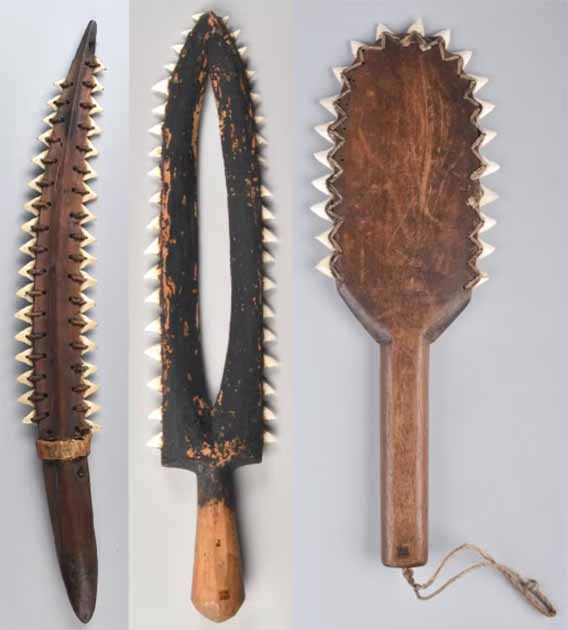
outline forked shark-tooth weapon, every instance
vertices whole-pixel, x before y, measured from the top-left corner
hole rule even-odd
[[[255,116],[255,105],[260,99],[251,89],[252,71],[248,71],[244,58],[247,48],[237,46],[238,31],[230,32],[227,21],[210,12],[194,16],[194,29],[184,32],[185,44],[173,47],[180,57],[175,65],[165,66],[172,75],[154,86],[154,91],[164,96],[166,101],[153,111],[164,120],[149,130],[163,141],[151,154],[161,163],[149,173],[161,181],[161,191],[150,200],[162,209],[148,227],[160,233],[146,251],[160,260],[146,275],[160,284],[146,301],[161,306],[161,315],[146,330],[161,337],[146,353],[160,364],[161,374],[148,385],[162,394],[162,405],[149,418],[162,421],[162,432],[147,444],[161,448],[163,466],[192,470],[198,477],[198,510],[192,594],[192,602],[199,612],[214,621],[224,621],[236,613],[245,599],[232,482],[235,467],[261,462],[263,443],[275,440],[264,424],[276,418],[264,400],[275,392],[264,376],[265,369],[277,367],[277,361],[263,349],[276,338],[264,321],[275,316],[265,300],[265,292],[274,288],[274,282],[264,274],[264,266],[274,260],[269,248],[277,239],[270,225],[275,218],[268,206],[272,194],[261,184],[260,147],[266,143],[256,129],[263,120]],[[208,398],[200,330],[198,212],[199,133],[201,114],[208,81],[215,96],[223,151],[229,215],[231,287],[231,314],[228,346],[220,389],[214,401]]]
[[[84,226],[95,218],[85,205],[97,197],[86,182],[97,176],[87,160],[97,154],[90,138],[101,132],[92,117],[102,111],[92,95],[103,89],[95,75],[105,69],[95,55],[97,23],[91,21],[87,27],[66,78],[56,83],[58,94],[48,103],[52,113],[44,119],[49,129],[38,138],[48,148],[32,160],[42,171],[29,185],[38,195],[25,205],[32,218],[21,227],[30,239],[20,248],[22,253],[31,258],[19,272],[29,282],[16,294],[30,303],[15,315],[27,325],[15,338],[28,347],[15,358],[26,365],[26,370],[17,380],[29,389],[19,400],[33,409],[22,422],[36,425],[38,430],[37,451],[42,463],[51,522],[60,568],[71,604],[78,618],[85,623],[91,619],[96,603],[98,567],[88,464],[92,435],[100,427],[88,419],[99,408],[88,399],[99,388],[89,380],[96,368],[83,360],[83,355],[95,348],[85,334],[96,325],[85,313],[95,304],[84,292],[95,284],[95,280],[84,270],[95,261],[86,248],[95,241]]]
[[[315,156],[331,172],[313,183],[328,198],[312,208],[321,218],[332,221],[333,226],[317,238],[333,252],[316,267],[335,280],[339,293],[358,320],[381,346],[381,478],[382,558],[384,565],[401,568],[419,598],[430,598],[421,592],[433,583],[440,570],[425,585],[415,582],[412,568],[426,564],[428,552],[428,348],[466,307],[474,289],[487,280],[487,274],[478,269],[477,262],[495,249],[479,237],[496,223],[481,210],[498,197],[479,181],[499,169],[497,165],[480,155],[480,148],[492,140],[496,133],[478,128],[478,123],[494,106],[474,96],[488,80],[464,72],[472,52],[449,52],[449,30],[427,37],[420,19],[400,36],[379,25],[374,44],[352,42],[353,64],[333,70],[341,86],[339,94],[320,102],[335,118],[315,129],[333,146]],[[554,616],[554,608],[533,581],[524,579],[480,550],[467,545],[482,554],[484,560],[473,567],[494,566],[543,614]]]

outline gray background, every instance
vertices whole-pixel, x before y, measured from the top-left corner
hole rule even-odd
[[[144,297],[154,288],[141,277],[154,262],[142,253],[153,236],[144,228],[157,211],[147,201],[158,186],[145,175],[154,164],[148,154],[158,141],[146,132],[157,120],[150,110],[162,101],[150,91],[152,85],[166,76],[163,65],[175,61],[171,45],[181,42],[180,32],[192,25],[191,15],[204,9],[199,3],[178,0],[160,4],[152,0],[136,0],[131,7],[131,57],[130,264],[131,361],[130,366],[130,494],[131,500],[130,559],[132,627],[141,630],[164,628],[171,630],[209,628],[213,625],[193,610],[190,601],[196,510],[196,481],[193,473],[161,467],[159,452],[145,447],[145,442],[160,430],[159,423],[147,420],[148,413],[159,405],[159,397],[143,386],[157,372],[142,352],[155,338],[143,329],[157,314],[156,309],[144,304]],[[224,624],[225,628],[287,630],[292,627],[292,567],[300,561],[294,555],[292,543],[292,443],[293,415],[291,405],[292,325],[292,211],[294,198],[291,130],[294,93],[291,3],[285,2],[270,5],[259,0],[220,2],[214,8],[221,16],[230,15],[232,28],[242,30],[240,41],[250,49],[250,68],[257,71],[256,89],[262,96],[261,112],[268,118],[263,134],[270,143],[267,154],[270,166],[265,183],[273,189],[282,253],[273,274],[279,285],[278,297],[270,302],[278,305],[278,354],[283,366],[276,377],[279,396],[278,417],[275,427],[280,443],[266,451],[263,464],[239,469],[237,476],[241,538],[245,559],[247,600],[237,616]],[[214,109],[210,102],[203,124],[200,202],[202,225],[204,342],[211,384],[218,383],[226,349],[229,302],[226,198]]]
[[[296,4],[294,22],[296,130],[294,228],[295,327],[294,406],[298,436],[294,455],[295,591],[296,630],[451,628],[533,628],[541,624],[566,628],[567,579],[565,453],[568,434],[566,419],[566,253],[567,94],[565,37],[568,9],[566,2],[463,1],[333,2],[312,0]],[[471,49],[475,53],[467,70],[491,79],[479,96],[497,103],[496,111],[482,122],[500,134],[484,153],[501,164],[502,170],[484,181],[502,196],[488,211],[499,223],[486,237],[498,250],[482,264],[492,279],[475,294],[470,306],[432,347],[430,392],[431,444],[431,567],[449,549],[465,541],[482,544],[500,559],[539,581],[562,611],[554,621],[547,622],[525,605],[500,576],[480,571],[429,603],[418,603],[398,571],[385,568],[379,562],[378,447],[379,437],[378,348],[342,303],[331,283],[311,268],[326,252],[312,237],[327,226],[307,209],[322,197],[307,182],[325,173],[310,154],[327,146],[310,128],[331,118],[316,102],[339,91],[329,67],[350,64],[349,39],[372,42],[378,21],[400,30],[422,15],[429,33],[452,28],[452,50]],[[419,580],[430,571],[417,570]]]
[[[21,326],[13,314],[25,304],[14,295],[25,279],[17,275],[20,261],[18,247],[26,241],[20,227],[24,220],[23,204],[29,197],[27,183],[34,174],[30,159],[44,148],[35,139],[46,128],[41,119],[48,114],[47,101],[55,95],[53,82],[64,77],[89,18],[99,20],[99,54],[110,70],[101,77],[106,91],[96,97],[105,110],[96,120],[104,132],[94,140],[102,157],[90,161],[100,177],[92,183],[100,198],[90,205],[98,220],[88,228],[98,239],[92,250],[99,262],[90,270],[100,283],[91,293],[97,300],[93,315],[99,326],[91,334],[99,349],[88,359],[100,368],[95,378],[102,388],[96,398],[103,411],[92,418],[104,425],[104,430],[95,437],[90,460],[95,519],[99,549],[99,589],[97,610],[89,627],[95,630],[124,630],[127,626],[127,463],[125,458],[127,437],[127,227],[128,55],[127,38],[128,21],[127,3],[108,0],[74,2],[67,0],[54,3],[33,2],[3,3],[0,12],[0,45],[2,72],[0,179],[3,227],[0,233],[0,267],[3,271],[0,283],[0,336],[3,340],[0,358],[0,396],[4,411],[0,452],[0,484],[3,504],[0,543],[0,627],[16,630],[67,630],[83,627],[68,604],[54,550],[40,464],[35,451],[35,430],[18,422],[27,409],[15,400],[25,390],[16,383],[16,376],[25,368],[12,357],[24,347],[12,339]]]

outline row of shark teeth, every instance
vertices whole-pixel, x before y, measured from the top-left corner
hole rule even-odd
[[[19,248],[20,252],[31,259],[17,272],[29,282],[19,289],[16,294],[19,298],[26,300],[29,304],[16,312],[15,317],[28,325],[15,336],[16,341],[25,344],[27,348],[16,355],[16,360],[31,368],[27,369],[17,378],[17,382],[27,387],[27,391],[18,398],[18,402],[34,408],[21,421],[25,424],[35,424],[35,406],[31,398],[34,392],[33,383],[30,379],[33,373],[32,348],[33,299],[30,294],[34,286],[33,270],[35,263],[34,247],[37,241],[34,229],[38,222],[39,214],[37,206],[41,199],[43,178],[46,167],[47,149],[32,158],[32,162],[41,172],[27,185],[39,195],[28,201],[23,208],[33,217],[24,223],[21,228],[30,238]],[[82,322],[80,341],[84,347],[80,354],[84,355],[95,350],[97,345],[84,334],[96,328],[96,322],[84,314],[94,307],[95,301],[83,293],[96,285],[96,280],[84,269],[96,263],[96,258],[88,253],[86,248],[97,241],[84,226],[95,220],[95,216],[85,204],[97,199],[97,195],[86,182],[99,177],[87,160],[97,156],[98,152],[90,139],[103,133],[92,117],[101,113],[103,109],[96,101],[92,95],[105,90],[97,78],[93,76],[90,100],[92,105],[87,121],[90,128],[87,134],[87,148],[82,165],[83,177],[83,204],[81,208],[83,216],[80,222],[83,239],[79,250],[83,260],[80,265],[83,282],[80,287],[80,296],[83,302],[80,310]],[[88,418],[100,410],[100,406],[87,399],[99,391],[100,387],[87,379],[98,371],[95,366],[82,360],[83,368],[81,383],[86,389],[81,393],[87,409],[85,413],[85,420],[93,432],[98,432],[102,427]],[[54,111],[43,119],[48,129],[38,137],[39,142],[49,147],[49,139],[53,131],[53,119],[56,115],[60,93],[48,102],[48,107]],[[97,66],[93,74],[99,74],[107,69],[99,59],[95,58]],[[54,83],[60,92],[64,91],[65,78]]]
[[[168,63],[164,67],[168,74],[166,78],[158,81],[151,90],[162,98],[162,103],[152,109],[152,113],[160,120],[149,129],[149,133],[160,141],[148,155],[159,162],[162,156],[162,133],[169,88],[170,75],[174,72],[176,63]],[[276,218],[269,206],[274,194],[263,184],[260,190],[262,205],[262,240],[263,244],[262,259],[263,267],[275,262],[274,256],[270,248],[279,241],[272,227]],[[160,251],[159,241],[161,198],[161,191],[157,189],[148,202],[159,210],[146,227],[155,236],[146,249],[145,254],[154,257],[159,257]],[[155,285],[159,282],[161,273],[159,260],[144,274],[144,279],[151,281],[155,284],[144,302],[156,306],[160,306],[160,289]],[[263,343],[268,344],[276,341],[276,334],[269,328],[268,321],[276,317],[270,306],[263,303]],[[147,347],[145,354],[151,359],[161,365],[161,343]],[[276,287],[276,282],[263,271],[262,283],[263,293],[273,291]],[[258,159],[261,164],[265,162],[260,153],[268,144],[263,135],[257,131],[256,136],[256,143],[259,154]],[[156,318],[146,327],[145,331],[154,335],[161,336],[161,326],[160,319]],[[277,359],[263,351],[263,368],[273,369],[279,366]],[[161,394],[162,390],[161,376],[156,376],[147,385],[151,391]],[[151,438],[147,443],[148,447],[161,449],[163,445],[162,432]],[[150,178],[161,185],[161,168],[159,163],[148,172]],[[268,381],[264,380],[263,385],[264,398],[274,397],[276,393]],[[263,419],[267,422],[275,420],[276,416],[266,404],[263,411]],[[151,421],[162,421],[162,408],[157,408],[148,415]],[[264,430],[264,443],[274,443],[276,438],[270,431]],[[260,105],[261,99],[259,93],[251,92],[251,98],[256,109]],[[242,60],[246,64],[248,48],[242,45],[238,50]],[[265,124],[265,117],[256,114],[255,119],[257,130]],[[177,57],[182,53],[184,42],[172,47]],[[253,82],[256,73],[250,69],[246,71],[249,81]],[[236,43],[240,35],[240,30],[230,32]],[[185,41],[192,29],[186,29],[181,34]],[[205,14],[197,13],[192,16],[195,23]],[[230,18],[226,16],[223,20],[227,26]]]
[[[350,90],[348,80],[343,73],[351,66],[333,67],[333,73],[340,85],[340,93],[323,99],[319,102],[323,108],[334,116],[332,120],[316,126],[314,130],[332,146],[327,149],[314,154],[315,159],[331,172],[312,181],[314,187],[326,196],[324,200],[312,205],[310,209],[320,218],[328,222],[334,222],[327,211],[327,206],[332,197],[327,181],[332,173],[336,178],[342,171],[340,166],[330,158],[336,144],[329,133],[329,127],[337,122],[338,114],[336,107],[336,100],[344,89]],[[481,184],[482,195],[479,201],[469,203],[478,213],[482,223],[469,237],[476,246],[476,255],[468,262],[475,274],[475,278],[467,288],[477,288],[489,279],[488,274],[476,268],[478,261],[489,256],[495,251],[495,247],[479,238],[479,234],[489,231],[496,225],[496,220],[480,210],[498,199],[498,194]],[[463,72],[472,58],[472,52],[468,50],[449,52],[451,32],[447,29],[429,36],[443,40],[445,60],[454,60],[456,56],[461,58],[461,70],[464,77],[474,82],[471,99],[481,107],[476,119],[476,123],[492,112],[496,108],[494,104],[473,96],[488,83],[488,78]],[[497,172],[501,166],[479,154],[479,150],[489,144],[497,135],[495,131],[481,128],[481,136],[472,149],[483,165],[472,175],[472,179],[480,179]],[[315,237],[323,246],[333,252],[318,262],[316,269],[327,277],[334,279],[334,275],[331,267],[332,259],[337,250],[333,240],[334,226]],[[416,34],[423,38],[427,38],[422,20],[418,18],[407,30],[407,35]],[[356,63],[361,49],[377,45],[351,41],[351,50]],[[376,42],[382,41],[386,34],[394,35],[392,31],[383,24],[378,24],[376,31]]]

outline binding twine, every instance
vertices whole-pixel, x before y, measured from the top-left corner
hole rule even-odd
[[[412,588],[416,596],[420,600],[425,601],[433,598],[462,577],[474,570],[487,567],[494,569],[503,575],[509,582],[525,599],[535,610],[548,617],[554,617],[557,611],[554,606],[544,594],[535,580],[522,578],[516,571],[498,562],[484,550],[476,545],[470,544],[463,544],[450,552],[444,557],[430,578],[423,583],[415,582],[413,568],[407,568],[403,570],[403,576]],[[449,579],[434,591],[428,594],[422,594],[427,589],[434,583],[445,566],[451,558],[461,552],[467,550],[479,554],[483,559],[467,567]]]

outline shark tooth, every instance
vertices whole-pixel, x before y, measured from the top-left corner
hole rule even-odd
[[[343,77],[343,72],[346,68],[346,66],[342,66],[344,67],[336,67],[332,68],[333,73],[336,78],[341,85],[342,85],[344,76]]]
[[[146,303],[159,305],[160,303],[160,291],[161,290],[157,289],[148,296],[145,300]]]
[[[31,324],[32,320],[31,314],[33,311],[33,305],[31,304],[23,308],[18,311],[14,316],[19,320]]]
[[[83,361],[83,367],[84,369],[82,374],[83,378],[87,378],[97,372],[97,370],[96,366],[85,361]]]
[[[472,55],[472,51],[466,50],[462,51],[459,51],[452,54],[454,54],[460,56],[462,60],[462,69],[464,69],[464,71],[466,67],[469,63],[471,59]]]
[[[153,421],[161,421],[162,419],[162,412],[161,408],[158,408],[151,412],[151,413],[148,418]]]
[[[488,274],[484,272],[480,272],[480,273],[475,283],[472,287],[474,289],[478,288],[486,282],[487,282],[489,278]]]
[[[155,205],[161,205],[161,192],[157,192],[152,195],[152,196],[149,201],[150,204]]]
[[[161,138],[162,136],[162,131],[163,123],[159,123],[149,128],[149,133],[153,135]]]
[[[164,434],[160,433],[151,438],[146,444],[147,447],[160,449],[163,448],[163,435]]]
[[[482,131],[483,135],[483,138],[480,145],[482,147],[486,146],[488,144],[496,138],[497,132],[492,130],[484,129]]]
[[[156,345],[149,347],[145,352],[146,355],[152,359],[158,362],[161,362],[161,348],[160,344],[156,344]]]
[[[32,159],[32,163],[41,168],[41,169],[45,169],[44,159],[47,157],[48,151],[47,149],[33,158]]]
[[[267,407],[264,407],[263,419],[266,421],[272,421],[276,420],[276,416],[275,416],[274,412]]]
[[[147,384],[148,388],[152,390],[152,391],[161,392],[162,390],[161,376],[160,376],[153,379],[149,382]]]
[[[323,274],[333,279],[334,277],[330,267],[331,260],[331,256],[327,256],[320,261],[316,266],[316,269]]]
[[[96,321],[84,315],[83,316],[84,324],[82,328],[81,327],[81,332],[84,333],[88,332],[91,330],[95,329],[97,325]]]
[[[484,158],[484,168],[483,172],[480,176],[480,177],[484,177],[492,174],[499,170],[500,168],[499,164],[488,159]]]
[[[481,234],[490,230],[496,225],[496,220],[493,218],[483,213],[479,213],[483,221],[481,228],[479,229],[479,233]]]
[[[352,40],[350,43],[351,50],[354,57],[356,58],[358,54],[359,49],[366,45],[358,41]]]
[[[152,113],[157,116],[161,117],[165,117],[166,103],[164,103],[152,109]]]
[[[270,307],[264,303],[263,308],[263,319],[271,319],[275,317],[274,313]]]
[[[161,325],[159,317],[158,319],[153,320],[147,327],[146,325],[145,331],[148,332],[156,334],[161,334]]]
[[[311,206],[310,209],[312,212],[322,219],[326,221],[331,222],[331,220],[327,213],[325,209],[329,200],[325,200],[317,203]]]
[[[263,206],[261,212],[263,221],[274,221],[275,217],[273,213],[267,208]]]
[[[478,121],[482,119],[494,110],[495,106],[493,103],[479,99],[477,99],[478,102],[482,107],[478,117]]]
[[[272,396],[276,396],[276,392],[274,388],[266,381],[264,381],[262,385],[263,389],[263,393],[264,397]]]
[[[19,403],[33,407],[35,406],[33,402],[30,399],[34,392],[34,391],[32,388],[22,395],[17,399]]]
[[[30,337],[32,330],[31,326],[20,331],[15,337],[16,340],[21,343],[31,346],[32,344]]]
[[[86,337],[82,335],[80,337],[81,342],[86,346],[81,352],[82,355],[93,351],[96,350],[96,344]]]
[[[328,154],[329,156],[329,150],[325,150],[318,152],[314,153],[314,157],[315,157],[317,161],[330,170],[332,170],[332,167],[329,161]]]
[[[320,101],[321,106],[327,111],[333,115],[336,116],[337,113],[335,107],[335,103],[337,96],[330,96],[332,97],[328,97],[321,100]]]
[[[262,239],[263,243],[274,243],[278,241],[278,240],[274,233],[272,232],[267,228],[263,228],[262,233]]]
[[[277,438],[270,432],[268,431],[264,431],[263,434],[263,440],[265,444],[273,444],[277,442]]]
[[[495,251],[495,247],[492,245],[483,241],[484,240],[479,240],[482,249],[478,257],[478,261],[489,256]]]
[[[485,206],[497,200],[500,197],[495,192],[488,188],[482,185],[481,187],[482,191],[482,195],[479,204],[480,208]]]
[[[96,413],[100,411],[101,407],[99,405],[88,400],[84,400],[84,402],[87,407],[87,409],[85,413],[85,418],[87,418]]]
[[[32,249],[36,244],[37,240],[36,238],[32,238],[19,248],[19,251],[24,254],[33,258],[35,258],[35,254]]]
[[[153,178],[161,179],[161,169],[158,165],[148,172],[148,175]]]
[[[153,231],[159,231],[160,227],[160,216],[158,215],[152,219],[146,226],[148,230]]]
[[[440,37],[443,41],[446,49],[449,49],[450,44],[451,32],[449,29],[445,29],[434,34],[434,37]]]
[[[263,364],[265,369],[270,369],[275,368],[279,366],[279,362],[273,357],[266,354],[264,354],[263,357]]]
[[[276,288],[276,284],[269,278],[265,275],[263,278],[263,290],[266,291],[274,290]]]
[[[80,313],[85,313],[94,307],[95,303],[95,301],[94,300],[83,293],[81,293],[81,297],[84,302],[80,309]]]
[[[34,417],[35,419],[35,408],[34,410],[30,412],[22,419],[22,423],[25,424],[32,425],[30,424],[35,424]]]
[[[271,198],[274,196],[273,195],[270,190],[263,185],[261,185],[261,188],[260,193],[262,198]]]
[[[22,352],[18,353],[15,358],[18,361],[30,366],[33,366],[33,363],[30,358],[29,358],[32,352],[32,348],[28,348]]]
[[[276,336],[271,330],[264,326],[263,331],[263,342],[266,343],[271,343],[275,341],[276,341]]]
[[[94,287],[97,283],[96,279],[91,276],[88,272],[84,271],[81,271],[82,275],[84,279],[83,283],[81,285],[81,291],[85,291],[89,288]]]
[[[333,251],[334,247],[329,237],[333,228],[331,228],[316,236],[316,240],[317,240],[328,249]]]
[[[315,127],[315,131],[323,138],[329,142],[333,144],[333,140],[330,135],[329,132],[330,125],[334,122],[332,121],[326,123],[318,125]]]
[[[377,26],[376,31],[376,40],[378,41],[384,34],[385,33],[392,33],[392,32],[388,27],[381,23]]]
[[[275,260],[272,254],[268,251],[264,249],[262,253],[262,260],[263,264],[270,264],[275,262]]]
[[[33,385],[29,378],[33,373],[33,369],[24,372],[20,375],[17,378],[17,382],[31,388]]]
[[[158,265],[155,266],[148,270],[144,276],[145,279],[150,280],[159,280],[160,276],[160,269]]]
[[[421,18],[419,18],[414,22],[413,22],[407,30],[407,33],[412,33],[414,32],[424,36],[425,33],[424,28],[423,22]]]
[[[101,431],[103,426],[90,420],[86,419],[86,423],[88,424],[90,428],[92,433],[96,433]]]
[[[89,397],[100,390],[100,386],[91,382],[90,381],[86,379],[82,379],[82,384],[86,386],[87,386],[87,388],[83,393],[84,398],[88,398]]]
[[[470,74],[467,76],[475,80],[475,85],[473,89],[473,93],[475,94],[476,93],[484,87],[488,82],[488,78],[476,75]]]
[[[144,253],[147,255],[159,255],[160,251],[159,244],[159,238],[155,238],[146,249]]]
[[[32,282],[19,289],[16,293],[17,296],[30,302],[33,302],[33,298],[31,298],[29,294],[33,289],[34,284]]]
[[[158,144],[149,154],[150,157],[160,159],[162,155],[162,146]]]
[[[19,275],[23,276],[31,281],[33,281],[33,275],[30,273],[33,269],[35,265],[35,260],[32,260],[28,262],[18,271]]]
[[[328,175],[315,179],[312,183],[315,188],[321,192],[326,195],[329,195],[329,190],[327,185]]]

